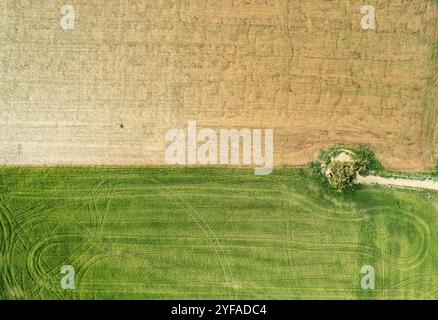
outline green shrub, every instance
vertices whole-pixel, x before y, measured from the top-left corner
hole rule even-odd
[[[331,186],[336,190],[340,192],[344,191],[353,187],[357,174],[363,174],[367,169],[367,162],[362,160],[355,160],[350,162],[340,161],[333,161],[328,165],[327,170],[327,178]]]

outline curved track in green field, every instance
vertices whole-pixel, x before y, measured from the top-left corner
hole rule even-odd
[[[438,194],[385,188],[363,187],[354,193],[342,195],[326,191],[304,170],[281,170],[268,177],[253,177],[251,170],[201,169],[58,169],[0,169],[8,190],[2,190],[0,205],[0,256],[0,297],[7,299],[25,298],[30,299],[169,298],[279,299],[304,298],[329,299],[353,299],[438,298],[438,274],[433,267],[438,251],[438,214],[434,207]],[[368,264],[375,266],[377,289],[371,292],[360,289],[360,267]],[[62,265],[73,265],[76,272],[76,290],[66,291],[60,287]],[[20,176],[27,176],[24,185]]]

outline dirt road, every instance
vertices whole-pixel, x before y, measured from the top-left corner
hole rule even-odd
[[[406,187],[423,189],[438,190],[438,181],[428,180],[416,180],[397,178],[387,178],[375,176],[368,176],[364,177],[359,175],[357,178],[357,183],[364,184],[373,184],[389,186],[393,186]]]

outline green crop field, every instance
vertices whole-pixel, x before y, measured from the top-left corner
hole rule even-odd
[[[354,192],[340,194],[325,190],[305,169],[281,169],[266,177],[255,177],[250,169],[175,169],[166,168],[142,169],[2,168],[0,175],[0,299],[92,299],[96,298],[171,299],[211,298],[268,299],[314,298],[319,299],[353,299],[438,298],[438,193],[363,186]],[[361,269],[365,265],[374,265],[376,274],[376,290],[361,290]],[[63,265],[72,265],[76,270],[75,290],[63,290],[60,285],[62,275],[60,271]]]

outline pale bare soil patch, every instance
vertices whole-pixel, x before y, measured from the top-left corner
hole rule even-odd
[[[428,180],[415,180],[411,179],[393,178],[387,178],[376,176],[362,176],[358,175],[356,181],[357,183],[364,184],[373,184],[389,186],[393,186],[404,187],[424,189],[438,190],[438,181]]]
[[[430,108],[426,108],[427,82],[431,72],[431,52],[435,34],[436,8],[427,0],[377,1],[378,31],[362,31],[359,26],[361,1],[223,0],[105,1],[75,0],[77,23],[75,32],[64,32],[59,26],[61,1],[2,0],[0,7],[0,165],[158,165],[164,163],[164,132],[173,127],[186,125],[188,120],[197,120],[199,126],[218,128],[275,128],[275,166],[303,165],[316,158],[321,148],[337,144],[369,143],[385,166],[405,170],[423,169],[432,166],[432,136],[436,130],[425,127],[426,120],[434,117]]]

